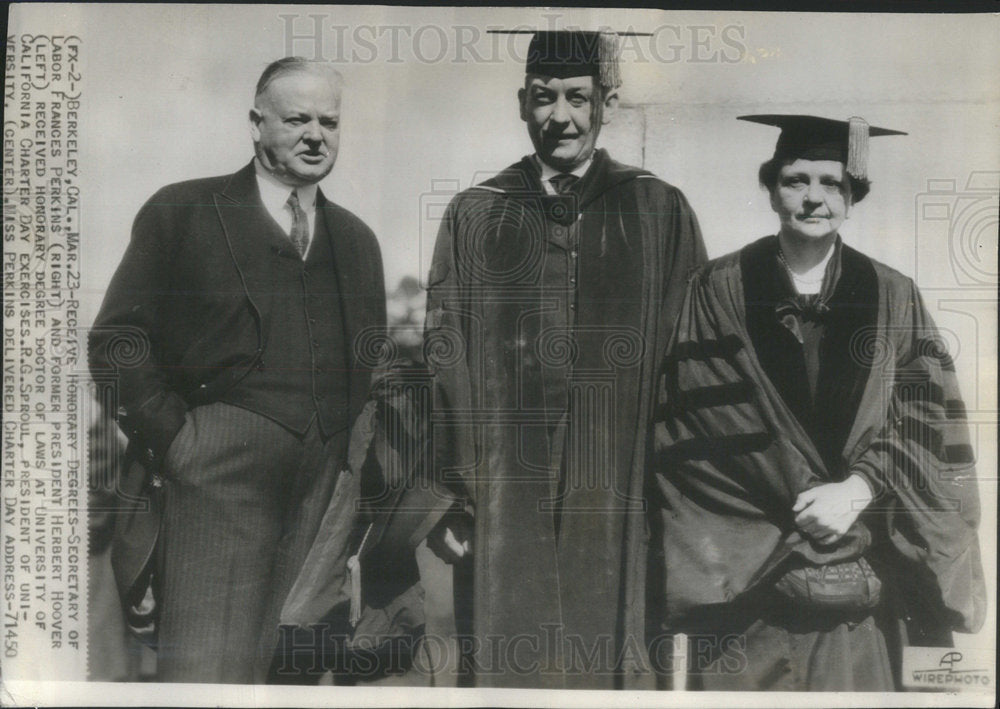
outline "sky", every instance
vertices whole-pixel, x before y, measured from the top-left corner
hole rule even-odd
[[[79,28],[84,44],[84,248],[91,297],[85,297],[83,321],[92,315],[128,238],[131,221],[139,207],[158,188],[172,181],[234,172],[252,158],[247,115],[258,73],[273,59],[291,53],[332,60],[346,77],[338,164],[322,186],[329,197],[362,217],[380,238],[390,286],[406,274],[424,277],[436,227],[426,206],[493,173],[532,151],[523,122],[518,118],[516,93],[522,79],[527,39],[485,35],[486,27],[611,27],[656,33],[653,38],[635,38],[623,47],[622,124],[609,126],[599,144],[625,146],[618,158],[634,158],[685,192],[699,216],[710,255],[720,255],[774,229],[777,222],[756,182],[757,165],[772,154],[776,131],[734,120],[745,113],[809,112],[841,119],[860,114],[872,123],[907,131],[910,136],[872,141],[872,194],[845,225],[845,238],[905,273],[917,276],[915,202],[929,179],[954,180],[958,193],[974,171],[995,171],[1000,164],[1000,86],[994,77],[1000,58],[996,18],[966,16],[578,11],[547,10],[188,5],[178,6],[48,6],[41,21]]]

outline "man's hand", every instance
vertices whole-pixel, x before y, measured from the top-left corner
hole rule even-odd
[[[854,474],[842,482],[825,484],[804,491],[797,498],[791,510],[796,514],[795,522],[801,531],[822,544],[830,544],[840,539],[850,528],[860,514],[872,501],[872,492],[869,486],[861,476]]]
[[[472,543],[473,518],[467,512],[448,512],[427,536],[427,547],[446,563],[453,564],[472,554]]]

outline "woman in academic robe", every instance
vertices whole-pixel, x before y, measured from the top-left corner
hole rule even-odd
[[[760,167],[759,178],[779,219],[779,231],[706,265],[692,278],[663,370],[655,432],[655,472],[652,479],[653,522],[664,572],[650,587],[663,605],[660,632],[688,634],[691,686],[711,690],[888,691],[900,688],[900,654],[905,645],[950,646],[952,630],[975,632],[984,620],[985,592],[978,545],[979,502],[965,415],[952,362],[912,280],[842,243],[838,228],[869,191],[866,169],[868,138],[900,133],[873,127],[857,117],[846,122],[808,116],[742,116],[744,120],[782,128],[774,156]]]

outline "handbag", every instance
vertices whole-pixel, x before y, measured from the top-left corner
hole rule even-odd
[[[818,610],[855,611],[870,610],[880,602],[882,584],[874,570],[863,556],[854,560],[814,566],[800,566],[789,569],[775,582],[774,589],[794,602]]]

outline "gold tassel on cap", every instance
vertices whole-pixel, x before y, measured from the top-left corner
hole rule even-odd
[[[600,32],[599,37],[598,57],[599,63],[599,81],[602,86],[611,89],[618,88],[622,83],[619,59],[620,48],[617,34],[605,32]]]
[[[846,171],[852,176],[858,179],[867,179],[867,164],[869,149],[869,125],[865,120],[859,117],[851,117],[848,121],[848,145]]]

